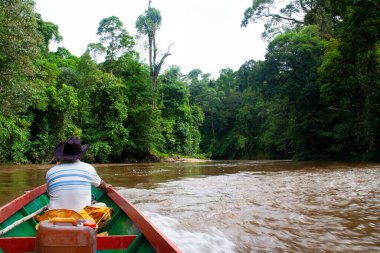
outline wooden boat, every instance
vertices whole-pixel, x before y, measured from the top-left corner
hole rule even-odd
[[[106,203],[108,207],[112,207],[113,211],[113,215],[104,230],[108,232],[108,236],[96,236],[97,252],[149,252],[168,253],[181,252],[178,248],[148,220],[127,200],[111,187],[107,193],[97,188],[93,187],[92,192],[98,202]],[[36,231],[35,227],[37,222],[31,217],[49,202],[49,199],[46,190],[46,185],[42,185],[28,192],[0,208],[0,231],[5,229],[11,225],[20,222],[20,225],[14,227],[4,234],[0,236],[0,252],[8,253],[27,252],[32,252],[35,250],[36,238]]]

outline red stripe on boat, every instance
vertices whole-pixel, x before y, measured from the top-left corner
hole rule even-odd
[[[23,207],[31,202],[36,198],[46,192],[46,186],[45,184],[31,190],[27,192],[23,195],[8,203],[0,208],[0,223],[4,222],[6,220]]]

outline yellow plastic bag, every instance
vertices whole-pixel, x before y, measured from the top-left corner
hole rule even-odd
[[[60,209],[50,210],[46,212],[42,215],[37,215],[33,218],[39,222],[46,220],[50,220],[54,218],[73,218],[77,220],[81,219],[90,221],[96,223],[98,230],[100,230],[105,227],[107,223],[111,218],[112,213],[112,209],[108,207],[97,207],[87,206],[78,213],[72,210],[66,209]],[[38,223],[35,228],[38,229]]]
[[[112,212],[112,208],[106,207],[102,207],[86,206],[85,208],[80,211],[80,213],[82,216],[86,214],[94,220],[98,227],[98,230],[100,230],[105,227],[107,223],[111,218]]]

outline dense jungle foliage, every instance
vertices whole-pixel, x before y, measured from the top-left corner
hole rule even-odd
[[[73,55],[65,48],[59,48],[54,52],[49,51],[49,43],[62,41],[57,25],[43,20],[35,10],[32,0],[0,0],[0,162],[50,162],[55,145],[73,135],[78,136],[91,146],[85,159],[92,162],[128,162],[154,160],[155,157],[170,154],[194,156],[200,154],[216,159],[275,159],[380,161],[380,41],[380,2],[375,0],[293,0],[276,13],[276,0],[255,0],[242,16],[242,27],[260,20],[266,20],[264,36],[269,42],[265,59],[261,61],[249,60],[236,71],[228,68],[220,70],[220,76],[215,80],[198,68],[185,75],[177,65],[161,70],[169,51],[162,55],[157,55],[156,39],[161,23],[160,11],[149,6],[136,22],[136,28],[140,37],[144,37],[148,40],[149,64],[144,64],[134,48],[136,42],[117,17],[107,17],[100,21],[98,31],[99,41],[89,44],[87,50],[80,57]]]

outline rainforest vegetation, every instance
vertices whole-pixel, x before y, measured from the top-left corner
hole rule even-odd
[[[217,80],[198,68],[184,74],[178,66],[163,67],[166,59],[171,54],[170,49],[159,55],[156,41],[162,18],[159,10],[150,6],[137,18],[135,28],[139,37],[147,40],[148,63],[144,63],[135,49],[136,38],[132,37],[118,17],[112,16],[100,20],[98,31],[99,40],[89,44],[87,50],[80,56],[73,55],[65,48],[58,48],[55,52],[49,51],[49,43],[62,41],[58,25],[46,21],[37,13],[31,0],[0,0],[0,162],[35,163],[50,162],[55,145],[72,135],[79,136],[83,143],[91,144],[85,159],[92,162],[125,162],[150,161],[166,154],[185,156],[200,155],[215,159],[274,159],[379,161],[380,157],[380,3],[376,0],[291,0],[282,9],[276,8],[276,0],[254,0],[242,16],[242,27],[253,25],[260,20],[266,22],[263,36],[269,43],[264,60],[251,60],[242,64],[239,69],[222,69]]]

